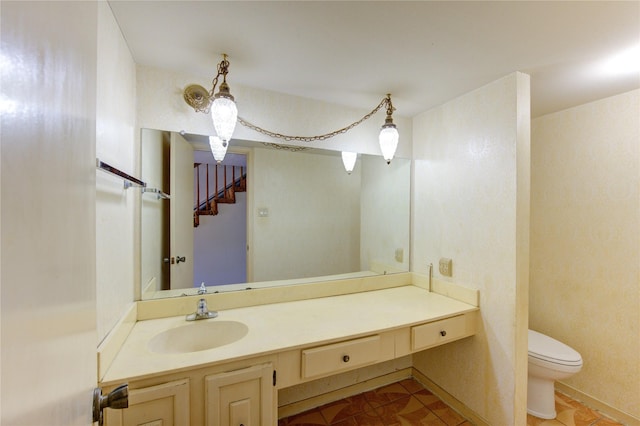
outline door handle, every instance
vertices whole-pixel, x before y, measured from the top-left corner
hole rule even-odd
[[[95,388],[93,392],[93,405],[92,409],[93,415],[93,422],[98,422],[100,426],[103,426],[103,412],[104,408],[121,409],[128,408],[128,384],[124,384],[117,387],[106,396],[102,396],[102,388]]]

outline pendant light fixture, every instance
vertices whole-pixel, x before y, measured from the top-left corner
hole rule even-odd
[[[237,108],[234,97],[230,93],[229,87],[226,80],[230,63],[227,59],[227,55],[223,54],[223,60],[217,65],[217,74],[213,81],[213,88],[209,91],[199,85],[191,85],[186,88],[183,94],[184,100],[198,112],[210,113],[216,133],[222,142],[223,146],[226,147],[233,134],[237,120]],[[223,79],[218,92],[214,94],[220,75]]]
[[[222,140],[223,146],[226,147],[228,142],[231,138],[235,128],[237,120],[237,108],[234,97],[230,94],[229,87],[226,81],[226,76],[228,72],[228,67],[229,63],[226,59],[226,55],[224,55],[224,60],[220,64],[225,64],[223,70],[223,81],[220,85],[219,91],[214,97],[211,108],[211,114],[215,130],[218,136]],[[219,76],[221,71],[219,71]]]
[[[342,151],[341,156],[342,154],[342,158],[343,164],[347,173],[350,174],[354,169],[357,158],[357,153],[355,152],[350,152]]]
[[[210,113],[216,133],[222,147],[226,149],[235,129],[237,122],[250,129],[272,138],[281,139],[288,142],[293,141],[305,142],[322,141],[347,132],[368,119],[386,105],[386,118],[379,135],[379,144],[384,159],[389,164],[393,158],[399,141],[399,134],[392,116],[394,109],[390,94],[386,95],[376,108],[357,121],[340,129],[324,134],[313,136],[295,136],[278,133],[264,129],[239,117],[235,99],[231,94],[226,79],[230,64],[225,53],[223,59],[218,65],[217,74],[213,80],[213,88],[209,91],[199,85],[190,85],[184,89],[183,99],[197,112]],[[217,94],[215,91],[220,75],[223,79]],[[354,153],[350,153],[346,157],[355,164],[355,157],[351,158]],[[211,144],[213,153],[213,146],[219,146],[217,141]]]
[[[392,115],[394,108],[391,101],[390,94],[387,94],[386,112],[387,114],[385,122],[380,131],[379,138],[379,143],[383,157],[388,165],[394,157],[396,151],[399,139],[399,134],[395,124],[394,125]]]

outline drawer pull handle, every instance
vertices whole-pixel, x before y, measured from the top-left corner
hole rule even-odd
[[[343,362],[347,363],[347,361],[348,363],[350,359],[349,355],[344,355],[342,358]]]
[[[443,337],[447,335],[445,334],[447,334],[445,330],[441,330],[443,331],[440,331],[440,335]]]

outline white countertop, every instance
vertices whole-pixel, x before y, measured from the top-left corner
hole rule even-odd
[[[202,321],[238,321],[247,325],[249,330],[245,336],[234,343],[203,351],[180,354],[159,354],[151,352],[147,347],[149,340],[162,331],[187,324],[184,316],[156,319],[137,322],[101,381],[105,385],[198,367],[202,367],[256,356],[272,354],[286,350],[335,341],[396,329],[476,310],[475,306],[410,285],[399,287],[351,294],[233,309],[220,311],[217,318]]]

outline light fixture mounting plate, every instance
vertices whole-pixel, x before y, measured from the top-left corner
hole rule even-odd
[[[194,84],[187,86],[184,90],[183,95],[185,102],[197,111],[207,112],[210,108],[211,100],[209,93],[203,86]]]

